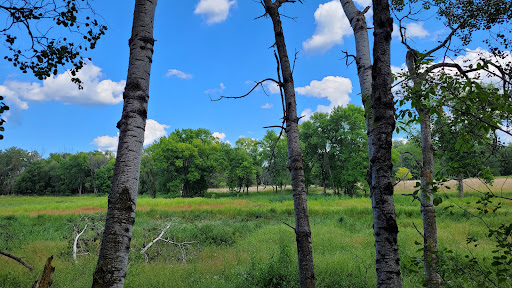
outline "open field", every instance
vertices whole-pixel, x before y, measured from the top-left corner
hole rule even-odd
[[[288,190],[283,203],[280,196],[268,191],[237,195],[217,191],[208,193],[205,198],[171,199],[139,197],[128,273],[125,287],[298,287],[294,232],[285,223],[294,225],[292,196]],[[2,256],[0,260],[0,287],[29,287],[40,274],[46,258],[53,254],[56,268],[53,287],[90,287],[99,243],[96,230],[89,228],[83,236],[80,246],[88,249],[90,254],[78,255],[76,264],[72,259],[72,246],[75,227],[82,230],[87,220],[90,226],[104,217],[107,205],[107,196],[59,197],[10,197],[0,197],[0,248],[21,257],[36,268],[32,273],[14,261]],[[375,254],[372,230],[372,216],[370,200],[364,197],[349,198],[321,194],[320,189],[311,191],[308,197],[316,274],[319,287],[375,287]],[[437,209],[440,248],[450,248],[454,252],[443,254],[443,267],[457,267],[461,275],[444,275],[452,287],[476,287],[482,273],[463,256],[472,253],[484,267],[489,267],[491,252],[496,245],[487,236],[487,227],[470,213],[478,214],[476,202],[480,193],[466,188],[467,197],[458,200],[455,189],[448,189],[441,193],[450,196]],[[421,287],[421,265],[414,265],[421,256],[417,242],[423,241],[414,226],[421,228],[421,217],[418,202],[399,194],[412,192],[413,183],[399,183],[395,196],[404,287]],[[511,203],[504,199],[502,208],[483,217],[490,226],[511,222],[512,216]],[[153,240],[168,223],[172,223],[166,235],[175,243],[194,242],[182,249],[177,246],[159,242],[147,250],[147,258],[139,251]],[[512,180],[497,179],[492,191],[506,197],[512,197]],[[469,236],[479,240],[477,248],[465,242]],[[478,180],[465,180],[470,185],[476,185]],[[511,287],[511,283],[505,283],[503,287]],[[459,209],[457,204],[468,210]]]

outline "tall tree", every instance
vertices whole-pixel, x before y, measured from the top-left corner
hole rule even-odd
[[[356,61],[360,83],[363,102],[365,106],[368,138],[369,160],[369,171],[368,175],[374,220],[374,231],[376,255],[377,287],[402,287],[397,239],[398,229],[395,212],[393,196],[391,149],[392,149],[392,134],[395,127],[393,96],[391,90],[390,45],[393,20],[390,15],[390,8],[387,0],[373,0],[374,28],[373,67],[370,56],[366,21],[364,14],[369,10],[369,6],[360,12],[351,0],[340,0],[342,6],[353,29],[356,40]]]
[[[108,200],[108,208],[105,226],[97,265],[94,273],[92,287],[123,287],[125,279],[130,249],[130,244],[135,218],[135,213],[141,160],[144,138],[144,131],[146,123],[149,94],[149,85],[154,41],[153,34],[153,25],[157,0],[136,0],[135,5],[132,32],[129,42],[130,50],[130,56],[126,86],[123,96],[124,102],[122,116],[117,125],[120,131],[112,188]]]
[[[266,15],[270,16],[273,23],[273,27],[275,39],[275,45],[277,48],[281,74],[283,79],[280,85],[284,91],[285,115],[289,163],[289,167],[291,174],[295,216],[295,229],[298,255],[299,277],[301,287],[315,287],[316,283],[315,279],[311,238],[311,233],[307,205],[305,181],[302,159],[302,153],[299,138],[299,130],[298,125],[299,119],[297,115],[294,82],[291,67],[287,51],[280,16],[279,9],[284,3],[291,2],[296,2],[289,0],[265,0],[261,3],[264,5]]]
[[[391,92],[390,46],[393,20],[390,15],[390,9],[388,0],[373,0],[374,22],[374,34],[371,105],[372,109],[371,129],[368,135],[370,145],[369,156],[372,181],[370,185],[370,189],[374,219],[374,231],[376,254],[377,287],[402,287],[397,239],[398,229],[396,221],[393,193],[391,150],[392,146],[392,136],[395,126],[395,115],[393,94]]]

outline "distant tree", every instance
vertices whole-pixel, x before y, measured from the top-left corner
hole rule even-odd
[[[311,116],[310,120],[301,124],[301,136],[305,144],[304,152],[306,163],[310,163],[312,168],[311,172],[321,179],[321,183],[324,187],[324,192],[327,185],[331,184],[335,194],[341,191],[348,195],[354,195],[355,191],[359,189],[358,185],[366,183],[367,159],[367,139],[364,112],[362,108],[352,105],[345,107],[337,107],[330,113],[316,113]]]
[[[240,138],[236,141],[235,146],[245,150],[251,158],[253,166],[253,174],[254,174],[257,191],[258,191],[258,187],[261,180],[262,171],[261,166],[262,168],[262,163],[260,147],[260,141],[250,138]]]
[[[361,107],[353,105],[349,105],[346,107],[337,107],[330,113],[329,118],[330,128],[328,133],[331,134],[330,139],[330,148],[329,152],[333,169],[333,175],[335,185],[347,195],[353,196],[360,187],[357,185],[364,184],[366,178],[366,174],[368,166],[367,139],[364,111]]]
[[[27,168],[17,177],[13,187],[13,192],[17,194],[24,195],[35,195],[33,194],[41,195],[50,194],[52,191],[51,176],[48,163],[48,161],[44,159],[40,159],[29,164]]]
[[[95,195],[97,192],[97,190],[95,178],[96,170],[104,166],[108,163],[111,158],[114,158],[113,153],[108,151],[107,152],[95,151],[93,152],[89,152],[88,155],[90,173],[90,177],[92,185],[92,189]]]
[[[215,161],[217,153],[220,149],[220,144],[215,141],[210,131],[203,129],[185,129],[181,130],[176,130],[167,137],[162,137],[159,141],[150,147],[152,153],[151,157],[155,167],[156,174],[158,178],[158,189],[165,193],[175,193],[179,194],[183,197],[188,197],[203,196],[208,189],[210,180],[215,171]]]
[[[63,184],[66,190],[65,194],[73,194],[76,190],[76,193],[80,195],[86,191],[86,184],[91,183],[90,177],[89,154],[82,152],[76,154],[70,155],[60,166],[60,172],[63,182]]]
[[[263,167],[268,171],[272,185],[276,185],[276,193],[277,191],[277,187],[280,187],[282,198],[284,198],[284,187],[290,183],[290,174],[288,168],[288,155],[286,141],[286,137],[282,136],[278,141],[278,135],[272,130],[268,130],[262,140],[262,156],[264,160]]]
[[[16,147],[12,147],[2,151],[0,149],[0,195],[5,194],[9,194],[13,193],[13,188],[16,180],[22,173],[31,163],[40,159],[41,158],[36,151],[27,151]]]
[[[115,162],[115,158],[111,158],[106,165],[105,165],[101,167],[95,171],[95,181],[98,194],[99,193],[104,194],[108,194],[111,190],[112,183],[113,179]]]
[[[152,156],[152,152],[150,148],[144,150],[142,157],[140,170],[139,185],[139,194],[150,194],[154,198],[156,198],[157,187],[156,183],[157,179],[155,173],[155,168]]]

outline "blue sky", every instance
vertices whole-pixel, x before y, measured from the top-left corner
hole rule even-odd
[[[223,141],[233,143],[240,137],[262,138],[266,131],[261,127],[281,124],[281,102],[278,94],[271,94],[275,89],[271,85],[267,86],[268,96],[260,89],[244,99],[212,102],[209,97],[244,95],[256,81],[271,77],[276,79],[276,65],[271,46],[274,41],[271,19],[267,18],[254,19],[264,12],[260,2],[243,0],[214,0],[168,1],[160,0],[157,7],[154,36],[156,40],[152,69],[146,145],[179,128],[207,128]],[[70,76],[63,68],[57,76],[41,81],[27,74],[23,74],[6,61],[0,67],[0,94],[4,95],[11,110],[6,116],[4,140],[0,141],[0,149],[16,146],[28,150],[37,150],[45,157],[54,152],[71,152],[116,149],[117,123],[121,116],[123,87],[127,71],[129,51],[128,42],[131,32],[134,1],[91,1],[95,11],[103,17],[109,29],[92,52],[83,56],[93,58],[78,75],[84,83],[84,90],[78,91],[75,85],[69,82]],[[361,104],[357,74],[355,64],[346,67],[343,51],[355,53],[352,31],[338,1],[304,1],[304,4],[286,4],[281,13],[296,19],[283,19],[285,36],[290,57],[298,50],[294,73],[299,113],[328,112],[336,105]],[[433,47],[442,36],[448,34],[448,29],[425,14],[425,22],[405,22],[410,43],[417,47]],[[405,50],[395,32],[392,44],[392,66],[401,67],[405,58]],[[372,3],[367,0],[356,0],[360,9]],[[468,48],[474,50],[483,45],[481,41],[474,41]],[[370,10],[367,18],[372,21]],[[0,51],[6,52],[0,44]]]

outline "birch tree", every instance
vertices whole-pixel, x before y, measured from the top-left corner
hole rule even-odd
[[[122,116],[117,126],[120,131],[112,188],[108,198],[108,208],[104,232],[97,265],[94,273],[92,287],[123,287],[126,275],[131,238],[134,224],[140,165],[143,145],[149,95],[149,84],[154,42],[153,35],[153,28],[154,16],[157,0],[136,0],[135,5],[132,32],[129,42],[130,54],[126,87],[123,95],[124,101]]]
[[[361,12],[356,8],[352,0],[340,0],[342,6],[353,29],[356,40],[356,61],[360,83],[363,102],[366,112],[369,158],[369,171],[368,176],[374,220],[374,230],[376,257],[377,287],[402,287],[397,239],[398,229],[395,212],[393,194],[391,151],[392,147],[392,136],[395,126],[393,97],[391,90],[390,44],[393,20],[390,15],[390,8],[387,0],[373,0],[374,28],[373,66],[370,57],[366,20],[364,14],[369,10],[369,6]]]

